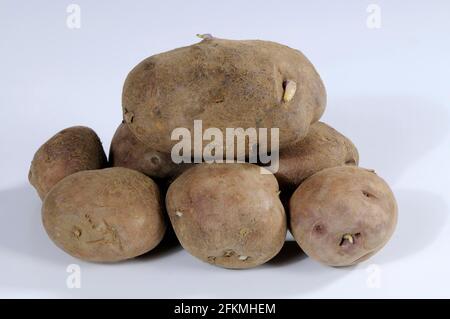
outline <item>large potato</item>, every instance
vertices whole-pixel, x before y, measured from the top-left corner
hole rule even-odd
[[[101,170],[95,170],[79,172],[65,178],[54,187],[45,198],[42,210],[42,217],[44,226],[49,236],[55,243],[59,247],[72,256],[88,261],[103,262],[113,262],[135,257],[150,251],[160,242],[164,234],[166,227],[162,211],[160,194],[157,185],[148,177],[136,171],[125,168],[108,168]]]
[[[166,196],[166,206],[172,224],[176,234],[183,247],[190,253],[200,259],[215,265],[227,268],[247,268],[259,265],[267,261],[276,255],[282,247],[286,236],[286,218],[283,207],[278,197],[278,183],[272,174],[261,174],[258,166],[246,163],[223,164],[199,164],[180,175],[171,185]]]
[[[359,159],[358,151],[352,142],[346,137],[325,123],[317,122],[312,125],[306,137],[301,141],[281,150],[279,156],[279,168],[275,175],[283,191],[288,190],[294,191],[300,184],[303,180],[317,172],[327,168],[344,165],[358,165]]]
[[[306,57],[299,51],[277,43],[265,41],[253,40],[238,41],[213,38],[207,38],[196,44],[149,57],[141,62],[128,74],[123,89],[122,102],[124,119],[138,139],[156,150],[168,153],[176,142],[171,140],[171,133],[176,127],[188,128],[193,136],[193,120],[202,120],[203,130],[210,128],[219,128],[225,136],[225,128],[280,128],[280,148],[300,140],[306,135],[310,125],[321,117],[326,105],[326,92],[320,76]]]
[[[397,220],[397,205],[393,193],[384,180],[379,177],[372,171],[352,166],[340,166],[342,167],[329,168],[315,174],[302,183],[290,199],[290,225],[292,234],[306,254],[322,263],[333,266],[346,266],[356,264],[369,258],[383,247],[391,236],[395,228]]]
[[[36,152],[32,161],[28,176],[30,182],[35,188],[42,200],[52,187],[58,182],[65,177],[79,171],[104,168],[107,164],[107,160],[100,140],[95,132],[91,128],[80,126],[76,126],[62,130],[51,138],[44,144]]]
[[[141,172],[148,176],[161,179],[168,178],[173,178],[179,175],[184,170],[191,166],[191,164],[181,163],[182,164],[177,164],[172,161],[170,153],[163,153],[155,150],[149,147],[137,139],[129,129],[126,124],[122,123],[117,129],[111,143],[109,159],[110,165],[116,167],[118,166],[133,169]]]

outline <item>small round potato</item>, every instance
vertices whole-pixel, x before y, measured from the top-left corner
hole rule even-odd
[[[397,205],[393,193],[384,180],[379,177],[372,171],[352,166],[340,166],[342,167],[329,168],[315,174],[302,183],[290,199],[290,225],[292,234],[304,252],[314,259],[331,266],[346,266],[356,264],[369,258],[385,245],[393,233],[397,220]]]
[[[166,198],[166,207],[175,232],[182,246],[190,253],[196,257],[211,264],[227,268],[250,268],[264,263],[276,255],[282,247],[286,236],[286,218],[283,206],[278,198],[278,185],[276,179],[268,170],[265,175],[260,172],[265,169],[252,164],[243,163],[199,164],[181,174],[170,186]]]
[[[100,169],[105,167],[107,163],[107,159],[100,140],[95,132],[91,128],[80,126],[75,126],[63,130],[56,134],[40,147],[35,154],[31,164],[28,177],[30,182],[36,189],[41,199],[44,199],[46,195],[54,185],[65,177],[80,171]]]
[[[59,247],[69,254],[83,260],[98,262],[113,262],[132,258],[143,254],[154,248],[162,240],[166,227],[162,211],[160,194],[157,186],[150,178],[139,172],[125,168],[117,168],[78,172],[65,178],[54,187],[45,198],[42,210],[42,217],[44,226],[49,236],[55,243]]]
[[[275,175],[283,191],[288,190],[294,191],[306,178],[324,169],[344,165],[358,165],[359,159],[358,151],[352,142],[343,135],[325,123],[317,122],[311,126],[307,136],[299,142],[281,150],[279,157],[279,168]]]
[[[184,170],[191,166],[192,164],[183,163],[177,164],[172,161],[170,153],[163,153],[155,150],[147,146],[136,138],[125,123],[122,123],[117,129],[111,143],[109,159],[110,165],[116,167],[124,167],[136,170],[150,177],[154,178],[163,179],[168,178],[172,179],[179,175]]]
[[[168,153],[178,141],[170,139],[175,128],[186,128],[194,135],[194,120],[201,120],[203,130],[210,128],[219,128],[225,137],[226,128],[279,128],[279,147],[282,148],[305,137],[311,123],[318,121],[324,111],[326,103],[326,92],[321,78],[309,60],[299,51],[274,42],[254,40],[227,40],[207,36],[201,42],[149,57],[141,62],[128,74],[123,88],[122,101],[124,120],[138,139],[156,150]],[[223,150],[227,151],[227,144],[224,139]],[[210,143],[205,140],[203,146]],[[270,151],[272,145],[267,145]]]

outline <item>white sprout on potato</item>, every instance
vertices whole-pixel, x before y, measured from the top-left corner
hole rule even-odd
[[[355,243],[354,242],[353,236],[350,234],[347,234],[343,235],[341,243],[341,246],[345,240],[346,240],[351,244]]]
[[[208,33],[206,34],[196,34],[196,36],[204,40],[207,40],[215,38],[210,34]]]
[[[297,86],[296,82],[291,80],[287,80],[285,83],[285,88],[284,92],[283,99],[284,102],[288,102],[292,100],[296,92]]]

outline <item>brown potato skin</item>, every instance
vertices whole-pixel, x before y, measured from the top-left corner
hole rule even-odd
[[[397,222],[397,205],[393,193],[385,181],[376,175],[373,171],[351,166],[342,166],[326,169],[315,174],[302,183],[294,193],[290,200],[290,229],[297,242],[305,253],[319,262],[332,266],[349,266],[366,260],[382,248],[387,242],[393,233]],[[353,243],[343,239],[344,234],[352,234]]]
[[[272,174],[260,174],[260,168],[256,165],[245,163],[222,164],[199,164],[181,174],[170,186],[166,196],[166,206],[172,225],[181,244],[190,254],[206,262],[226,268],[248,268],[257,266],[266,262],[276,255],[282,247],[286,236],[286,218],[283,206],[278,197],[278,183]],[[248,256],[245,260],[238,259],[244,256]]]
[[[139,256],[153,249],[162,239],[166,229],[161,203],[161,198],[158,187],[150,178],[139,172],[125,168],[116,167],[103,169],[78,172],[65,178],[54,187],[45,198],[42,210],[42,220],[48,235],[57,246],[72,256],[83,260],[97,262],[115,262]]]
[[[111,167],[124,167],[136,170],[152,178],[161,179],[173,179],[194,164],[184,163],[177,164],[172,161],[170,153],[163,153],[155,150],[147,146],[136,138],[125,123],[121,123],[118,127],[112,140],[110,148],[109,163]]]
[[[299,51],[274,42],[255,40],[247,40],[239,41],[214,38],[204,40],[195,44],[152,56],[139,63],[128,75],[124,84],[122,98],[124,119],[137,138],[154,149],[168,154],[176,141],[171,141],[171,132],[178,127],[188,128],[193,136],[193,120],[202,120],[203,130],[212,127],[221,129],[225,137],[225,128],[280,128],[280,149],[305,137],[311,123],[316,122],[324,112],[326,101],[325,88],[319,75],[308,59]],[[297,88],[293,99],[288,102],[283,101],[284,87],[287,80],[296,81]]]
[[[63,130],[52,137],[44,144],[36,152],[32,161],[28,176],[30,182],[37,191],[42,201],[53,186],[65,177],[77,172],[85,170],[91,170],[104,168],[107,164],[107,159],[100,140],[96,133],[91,128],[80,126],[74,126]]]
[[[279,156],[279,168],[275,175],[283,192],[286,190],[294,191],[306,178],[324,169],[344,165],[358,165],[359,161],[359,154],[354,144],[346,137],[330,126],[322,122],[312,124],[306,137],[302,140],[281,150]]]

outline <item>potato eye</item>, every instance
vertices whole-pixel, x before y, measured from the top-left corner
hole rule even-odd
[[[319,234],[323,234],[325,231],[325,227],[323,225],[319,224],[317,225],[315,225],[313,229],[315,233]]]
[[[367,191],[362,191],[362,193],[365,197],[370,198],[376,198],[376,196],[371,193]]]
[[[343,246],[344,245],[348,242],[348,243],[353,244],[354,242],[354,238],[352,234],[344,234],[341,239],[339,246]]]

